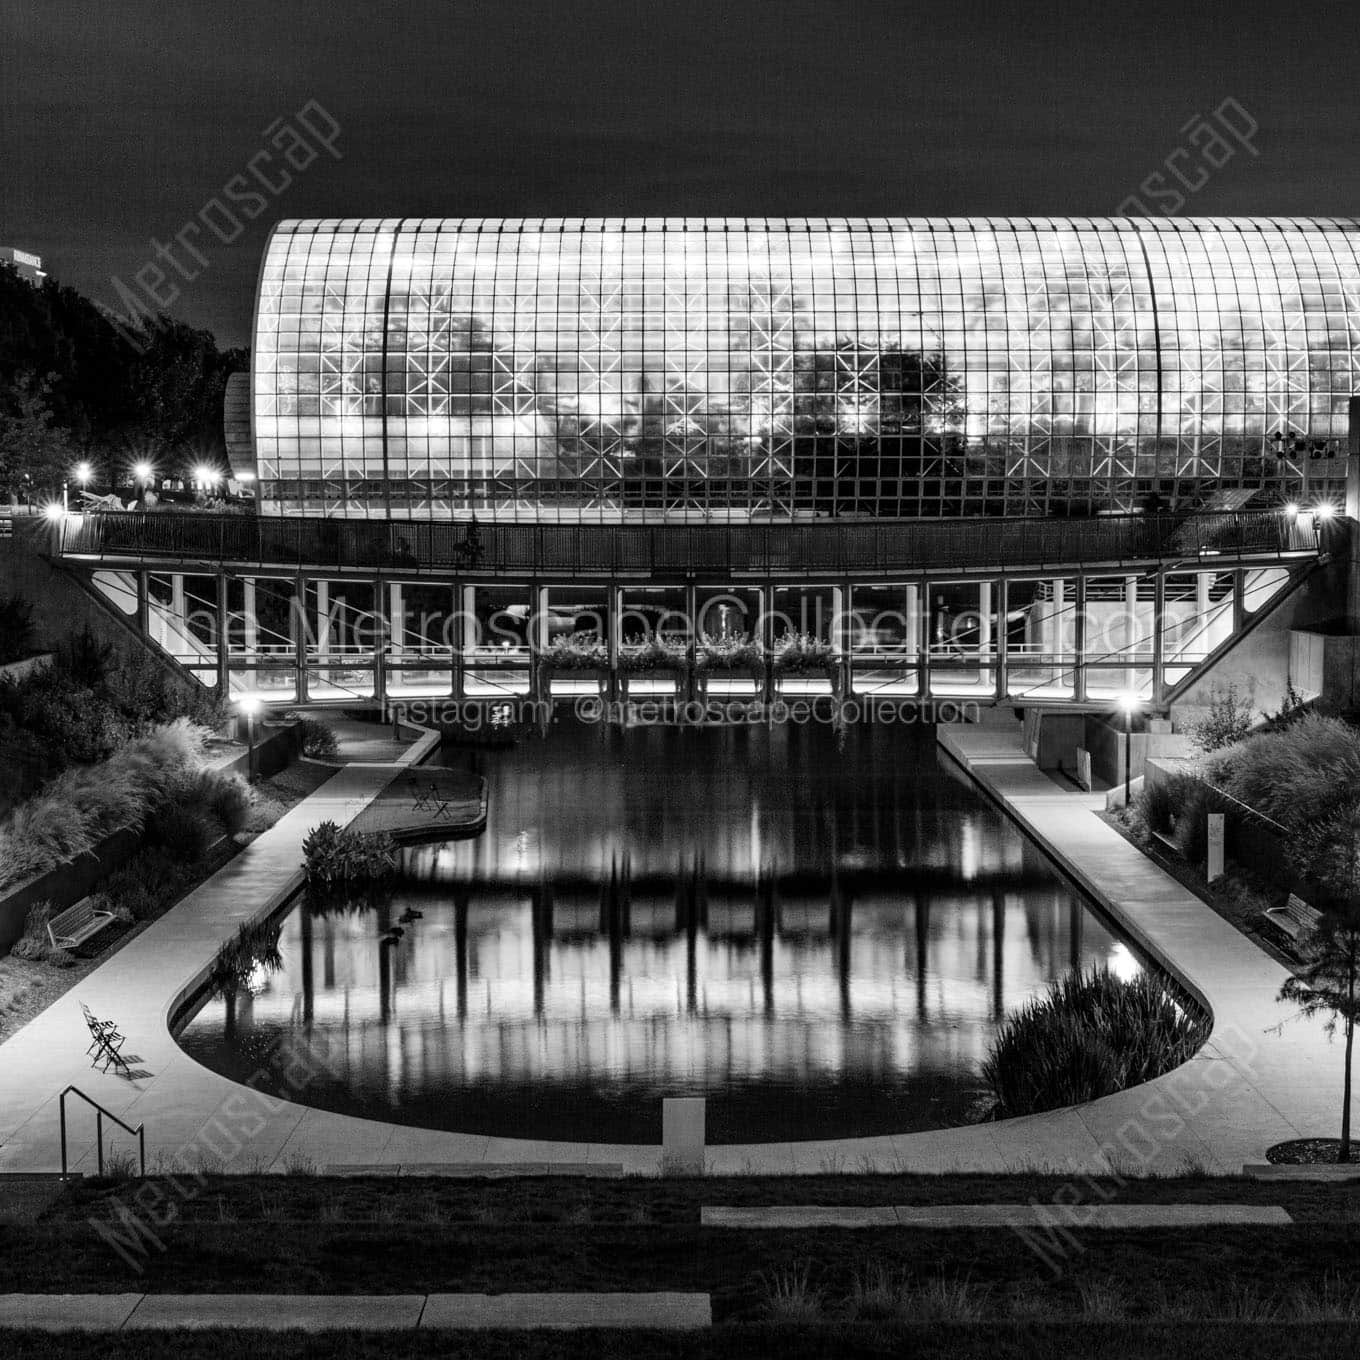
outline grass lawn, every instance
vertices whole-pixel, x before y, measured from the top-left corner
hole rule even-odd
[[[850,1318],[857,1289],[872,1276],[921,1291],[947,1284],[962,1291],[951,1315],[997,1320],[1165,1315],[1168,1309],[1233,1318],[1278,1308],[1295,1317],[1296,1292],[1325,1290],[1360,1316],[1360,1291],[1333,1277],[1360,1253],[1360,1188],[1211,1179],[1154,1180],[1127,1184],[1107,1202],[1246,1202],[1283,1204],[1300,1220],[1292,1226],[1019,1234],[1006,1230],[805,1229],[737,1231],[700,1227],[700,1204],[815,1203],[1049,1202],[1066,1180],[1058,1177],[846,1177],[596,1181],[559,1178],[481,1181],[184,1176],[178,1191],[167,1181],[77,1184],[34,1225],[8,1227],[0,1238],[0,1292],[151,1292],[374,1293],[687,1290],[712,1293],[716,1321],[751,1323],[764,1319],[775,1282],[801,1280],[798,1291],[813,1302],[810,1318]],[[141,1212],[150,1232],[139,1246],[115,1206]]]
[[[1219,1203],[1283,1205],[1295,1219],[1360,1225],[1360,1183],[1263,1182],[1237,1177],[1162,1177],[1125,1181],[1052,1175],[867,1175],[593,1179],[551,1176],[480,1179],[369,1177],[186,1175],[148,1178],[146,1182],[74,1181],[46,1213],[45,1224],[83,1224],[91,1217],[106,1217],[113,1202],[130,1203],[140,1184],[149,1199],[173,1204],[176,1224],[217,1224],[255,1221],[336,1224],[621,1224],[696,1224],[701,1205],[805,1204],[810,1205],[993,1203],[1051,1203],[1073,1185],[1085,1203]]]
[[[1348,1324],[1200,1323],[1177,1322],[1132,1330],[1121,1324],[931,1326],[732,1326],[694,1333],[584,1331],[572,1333],[521,1332],[322,1334],[192,1331],[62,1336],[59,1352],[70,1360],[184,1360],[248,1354],[255,1360],[288,1356],[316,1360],[374,1360],[395,1354],[456,1360],[741,1360],[865,1360],[908,1355],[916,1360],[1047,1360],[1051,1357],[1117,1356],[1122,1360],[1311,1360],[1316,1356],[1352,1354],[1360,1330]],[[55,1349],[50,1333],[6,1333],[5,1352],[13,1360],[49,1360]]]

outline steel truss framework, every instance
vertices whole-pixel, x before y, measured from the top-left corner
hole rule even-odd
[[[1131,508],[1152,498],[1340,496],[1351,400],[1360,392],[1360,222],[1344,218],[1162,219],[356,219],[281,223],[265,252],[257,304],[252,380],[253,428],[264,509],[295,514],[563,523],[1048,514]]]
[[[692,700],[699,697],[793,699],[832,696],[912,702],[947,700],[1100,710],[1131,694],[1150,712],[1159,712],[1304,578],[1315,559],[1297,555],[1258,563],[1238,559],[1019,569],[1001,574],[898,574],[889,580],[749,579],[728,583],[538,577],[529,581],[403,571],[272,573],[211,564],[81,567],[97,597],[203,683],[267,704],[394,708],[416,700],[508,701],[589,696]],[[732,628],[721,607],[735,611],[740,633],[766,648],[767,661],[732,674],[704,669],[704,644]],[[814,635],[829,648],[825,667],[790,675],[771,659],[788,632]],[[555,668],[552,641],[564,623],[600,644],[600,662],[588,670]],[[628,660],[652,636],[665,639],[678,653],[675,670],[643,675]]]

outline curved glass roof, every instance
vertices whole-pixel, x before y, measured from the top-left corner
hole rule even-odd
[[[348,219],[281,223],[269,241],[261,273],[254,340],[253,423],[264,507],[279,512],[574,521],[1080,513],[1213,496],[1284,498],[1340,487],[1351,397],[1360,391],[1360,220],[1325,218],[708,219]]]

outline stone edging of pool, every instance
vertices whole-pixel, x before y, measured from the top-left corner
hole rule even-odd
[[[1235,1172],[1275,1142],[1328,1130],[1335,1116],[1333,1069],[1319,1026],[1293,1025],[1274,1038],[1262,1032],[1283,1017],[1272,1001],[1285,972],[1092,814],[1090,796],[1066,793],[1040,773],[1011,735],[986,728],[941,731],[942,744],[1037,842],[1157,959],[1203,999],[1216,1020],[1213,1034],[1198,1057],[1154,1082],[1078,1107],[1011,1120],[903,1135],[710,1147],[706,1166],[711,1174],[859,1171],[982,1172],[1046,1170],[1096,1174],[1114,1169],[1176,1171],[1189,1159],[1216,1172]],[[160,1031],[150,1039],[151,1057],[164,1062],[139,1085],[49,1058],[79,1056],[78,1000],[122,1020],[138,987],[158,989],[165,969],[146,968],[132,981],[116,955],[49,1012],[63,1012],[45,1027],[41,1016],[0,1049],[0,1064],[14,1077],[6,1061],[31,1029],[51,1028],[53,1039],[28,1058],[28,1118],[0,1106],[0,1170],[52,1170],[56,1164],[56,1099],[63,1073],[129,1122],[147,1122],[149,1160],[206,1145],[227,1116],[251,1126],[221,1159],[228,1169],[278,1168],[299,1157],[320,1166],[358,1164],[392,1169],[428,1163],[612,1163],[629,1172],[658,1172],[659,1146],[554,1142],[452,1133],[342,1115],[263,1095],[202,1068],[175,1044],[168,1024],[205,978],[227,917],[233,927],[276,911],[301,884],[300,869],[242,910],[238,885],[232,912],[212,911],[212,932],[201,931],[206,883],[152,928],[173,948],[178,933],[198,954],[191,975],[157,1006]],[[343,820],[352,822],[400,772],[398,768],[350,765],[288,815],[293,820],[273,852],[294,867],[301,839],[320,806],[344,799],[348,782],[368,790]],[[1124,876],[1112,885],[1085,871],[1074,840],[1093,840],[1099,862]],[[1232,965],[1218,971],[1187,955],[1201,933]],[[1223,1043],[1230,1024],[1251,1052]],[[38,1081],[46,1094],[35,1111],[31,1099]],[[153,996],[143,995],[141,1010],[149,1023]]]

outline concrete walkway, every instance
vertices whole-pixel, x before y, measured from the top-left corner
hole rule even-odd
[[[271,1165],[308,1110],[258,1096],[190,1061],[171,1037],[169,1023],[179,1005],[200,984],[219,947],[241,924],[268,916],[302,885],[301,842],[311,827],[328,818],[344,826],[359,816],[393,779],[439,744],[437,734],[427,733],[413,741],[393,742],[386,729],[356,723],[352,733],[338,723],[342,759],[357,753],[386,755],[396,763],[347,765],[250,844],[219,871],[0,1047],[0,1172],[60,1170],[59,1094],[72,1084],[130,1125],[145,1123],[148,1171],[160,1164]],[[85,1054],[89,1040],[79,1003],[120,1026],[132,1075],[95,1070]],[[69,1105],[70,1168],[93,1170],[95,1112],[74,1096]],[[108,1148],[131,1148],[133,1141],[114,1128],[105,1130]],[[368,1131],[364,1121],[351,1120],[361,1134]]]
[[[1280,1206],[1218,1204],[972,1204],[913,1206],[780,1206],[748,1207],[702,1206],[701,1222],[704,1227],[762,1230],[781,1230],[831,1227],[856,1229],[895,1226],[931,1229],[1017,1228],[1022,1227],[1074,1229],[1128,1229],[1232,1225],[1285,1226],[1293,1222],[1291,1215]]]
[[[1341,1047],[1327,1042],[1318,1023],[1290,1022],[1278,1035],[1268,1032],[1289,1014],[1273,1000],[1286,972],[1093,814],[1099,799],[1062,789],[1040,772],[1021,750],[1017,733],[969,727],[941,730],[941,743],[1124,929],[1206,1002],[1214,1014],[1213,1038],[1199,1056],[1156,1082],[1087,1105],[1022,1119],[898,1136],[712,1147],[705,1161],[710,1174],[965,1171],[1175,1172],[1191,1164],[1234,1174],[1281,1139],[1334,1134],[1339,1118]],[[56,1095],[74,1083],[130,1123],[146,1122],[148,1165],[279,1171],[296,1162],[329,1169],[481,1164],[496,1168],[583,1163],[654,1174],[660,1169],[660,1147],[464,1135],[353,1118],[305,1106],[309,1054],[298,1052],[296,1102],[266,1097],[206,1070],[183,1054],[169,1034],[169,1019],[207,969],[221,941],[284,901],[300,883],[300,844],[308,829],[327,816],[347,825],[402,771],[398,766],[353,764],[342,770],[205,884],[0,1048],[0,1171],[52,1171],[60,1166]],[[101,1075],[88,1065],[79,1001],[122,1027],[135,1076]],[[73,1111],[73,1168],[93,1166],[93,1113]]]
[[[30,1328],[43,1330],[120,1331],[215,1328],[320,1332],[347,1330],[367,1331],[529,1329],[573,1330],[581,1328],[695,1330],[712,1324],[710,1295],[698,1293],[587,1293],[379,1295],[253,1295],[207,1294],[191,1295],[123,1293],[74,1295],[38,1294],[0,1295],[0,1328]]]

